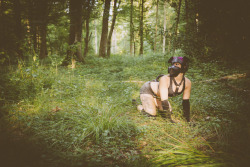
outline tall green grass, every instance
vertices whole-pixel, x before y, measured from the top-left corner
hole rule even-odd
[[[214,156],[220,151],[226,148],[232,128],[227,128],[232,125],[232,116],[237,111],[239,106],[232,104],[241,102],[240,97],[234,97],[231,91],[224,85],[218,82],[208,83],[199,82],[205,80],[230,74],[234,72],[220,69],[224,67],[211,63],[204,64],[193,58],[187,77],[193,82],[191,100],[191,111],[192,125],[187,124],[182,117],[181,97],[170,99],[174,112],[172,117],[179,123],[172,125],[158,117],[154,120],[141,116],[131,104],[131,98],[139,98],[139,90],[143,82],[154,79],[158,75],[167,73],[166,61],[171,55],[166,56],[155,54],[142,57],[114,56],[109,59],[105,59],[94,57],[87,57],[85,65],[77,65],[77,69],[53,66],[49,64],[40,65],[35,59],[28,65],[21,62],[17,68],[12,68],[3,80],[1,100],[7,114],[2,116],[5,120],[5,128],[14,130],[32,142],[46,149],[45,157],[53,157],[48,160],[51,166],[80,166],[84,165],[93,166],[157,166],[202,165],[219,166],[224,163],[222,159]]]

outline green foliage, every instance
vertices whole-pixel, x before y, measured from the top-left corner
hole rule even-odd
[[[49,51],[49,55],[53,55],[56,54],[61,56],[62,57],[66,55],[67,50],[68,46],[68,42],[69,28],[67,25],[69,24],[69,20],[67,16],[62,16],[58,21],[56,25],[54,24],[52,24],[48,25],[48,34],[47,38]]]
[[[204,82],[209,79],[222,77],[236,72],[237,71],[226,70],[223,66],[213,63],[202,63],[195,58],[191,58],[191,66],[186,75],[192,82],[191,107],[191,124],[186,123],[182,117],[181,96],[169,99],[173,109],[173,118],[179,123],[171,124],[157,116],[156,120],[140,116],[130,103],[132,98],[138,99],[141,81],[145,82],[153,79],[160,74],[167,74],[167,62],[170,56],[184,55],[180,49],[173,54],[165,55],[151,54],[140,57],[121,56],[113,55],[109,60],[95,57],[87,57],[85,65],[77,65],[77,69],[70,69],[62,67],[57,68],[53,67],[58,61],[57,56],[51,58],[52,68],[47,64],[41,66],[36,58],[28,64],[20,63],[17,69],[11,69],[9,74],[0,79],[5,83],[1,85],[1,103],[8,114],[2,115],[5,120],[4,128],[10,128],[28,138],[31,142],[44,148],[46,157],[54,157],[47,161],[54,166],[61,164],[65,166],[80,166],[86,163],[90,166],[155,166],[198,165],[203,164],[214,166],[219,166],[226,163],[223,160],[224,154],[218,152],[227,149],[231,137],[239,128],[246,130],[247,119],[242,117],[247,111],[243,108],[246,104],[240,95],[235,96],[235,92],[219,82]]]

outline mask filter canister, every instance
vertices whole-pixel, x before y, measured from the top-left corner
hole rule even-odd
[[[168,68],[168,73],[169,73],[171,77],[177,77],[181,70],[182,69],[173,65]]]

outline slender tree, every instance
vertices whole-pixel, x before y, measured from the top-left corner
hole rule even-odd
[[[96,20],[94,21],[95,27],[95,53],[98,54],[98,44],[97,31],[97,25]]]
[[[33,54],[33,52],[38,53],[39,45],[38,47],[39,41],[38,36],[39,38],[38,30],[38,26],[36,20],[38,20],[36,16],[37,16],[37,5],[36,1],[31,0],[27,0],[26,4],[24,5],[27,5],[27,20],[28,18],[27,24],[27,28],[30,39],[31,39],[30,42],[29,48],[30,46],[30,50]]]
[[[7,6],[5,0],[0,0],[0,23],[1,21],[0,28],[0,33],[1,31],[0,40],[0,48],[1,52],[5,54],[6,50],[5,51],[6,46],[5,43],[6,43],[5,39],[7,38],[7,33],[8,35],[6,25],[7,25],[6,22],[5,11],[7,8]],[[2,57],[1,53],[0,54]]]
[[[178,28],[180,17],[181,6],[182,0],[179,0],[177,14],[176,22],[175,33],[174,31],[175,35],[174,40],[175,38],[174,43],[174,48],[173,49],[175,50],[177,46],[177,42]]]
[[[67,53],[67,55],[62,64],[63,65],[68,65],[70,62],[71,59],[72,63],[76,62],[74,61],[84,62],[84,58],[82,56],[81,46],[82,38],[82,17],[83,1],[81,0],[70,0],[69,3],[69,10],[70,20],[70,24],[69,45],[70,47]]]
[[[48,17],[48,9],[49,11],[48,7],[49,3],[48,5],[48,0],[41,0],[43,1],[38,1],[39,9],[40,9],[39,14],[39,21],[40,19],[39,27],[41,40],[40,51],[39,57],[42,59],[46,57],[48,53],[47,52],[47,48],[46,39],[47,33]]]
[[[134,32],[133,17],[133,0],[130,0],[130,54],[132,57],[133,51],[133,46],[134,36]]]
[[[157,36],[157,31],[158,17],[158,12],[159,0],[157,0],[156,5],[156,18],[155,31],[154,44],[154,52],[156,52]]]
[[[85,3],[85,12],[84,10],[85,18],[85,22],[86,34],[84,40],[85,44],[84,51],[84,59],[87,56],[89,44],[90,39],[91,35],[89,32],[89,25],[90,19],[90,15],[92,11],[92,9],[94,5],[95,0],[87,0]]]
[[[30,48],[32,52],[34,51],[38,54],[40,59],[42,59],[46,57],[48,53],[47,52],[47,43],[46,39],[47,35],[47,27],[49,20],[49,8],[54,4],[49,3],[49,0],[42,0],[44,1],[36,0],[28,0],[23,2],[27,3],[23,6],[27,6],[27,19],[28,17],[27,26],[27,30],[29,33],[31,37],[32,41],[30,47]]]
[[[23,55],[21,47],[23,40],[23,35],[21,19],[21,5],[20,0],[14,0],[14,2],[15,22],[16,26],[15,24],[16,44],[17,44],[16,49],[17,55],[19,59],[23,59]]]
[[[3,11],[4,13],[3,8],[4,10],[3,5],[3,1],[5,0],[0,0],[0,17],[4,16],[3,15]]]
[[[122,0],[119,0],[118,5],[117,4],[117,0],[114,0],[113,13],[112,21],[110,29],[108,36],[107,47],[107,57],[110,57],[111,44],[111,40],[115,24],[116,20],[116,18],[118,14],[117,9],[118,11],[121,1]]]
[[[164,15],[163,30],[163,53],[165,53],[166,47],[166,8],[167,2],[168,1],[164,0]]]
[[[143,19],[144,15],[143,17],[144,9],[144,0],[140,0],[140,24],[139,29],[140,43],[140,49],[139,54],[142,55],[143,55]]]
[[[111,0],[105,0],[103,15],[102,28],[101,41],[100,39],[99,55],[101,57],[106,57],[107,40],[108,32],[108,21],[109,17],[110,5]]]

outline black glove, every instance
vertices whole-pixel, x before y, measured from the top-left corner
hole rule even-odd
[[[159,114],[164,118],[168,120],[172,123],[176,123],[171,119],[171,113],[170,113],[168,100],[164,100],[163,102],[162,100],[162,105],[163,111],[159,111]]]
[[[184,118],[188,121],[186,122],[190,122],[190,104],[189,99],[184,99],[182,103],[183,107],[183,114]]]

